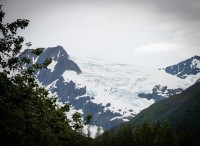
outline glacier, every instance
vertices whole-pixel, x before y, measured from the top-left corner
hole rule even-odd
[[[173,75],[167,73],[163,70],[152,69],[139,67],[140,66],[129,64],[122,64],[111,61],[89,57],[77,57],[68,55],[64,48],[60,46],[52,47],[45,49],[43,53],[38,57],[35,56],[28,51],[24,55],[36,62],[40,63],[44,61],[45,58],[51,58],[52,62],[47,69],[42,69],[35,74],[39,82],[44,86],[51,91],[52,94],[56,94],[61,104],[67,103],[71,105],[71,112],[66,114],[70,117],[75,111],[79,111],[84,118],[87,114],[91,114],[93,118],[90,123],[91,127],[99,126],[104,130],[109,129],[121,123],[128,121],[142,110],[148,107],[155,102],[155,99],[142,98],[140,95],[150,94],[156,88],[156,92],[163,98],[167,98],[168,92],[180,88],[185,89],[193,83],[188,80],[184,80]],[[178,91],[172,94],[180,93],[179,89]]]

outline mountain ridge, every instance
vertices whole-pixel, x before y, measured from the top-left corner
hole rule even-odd
[[[163,69],[168,73],[174,75],[182,79],[186,79],[190,80],[194,83],[198,78],[196,77],[200,77],[200,56],[194,55],[196,56],[194,56],[179,63],[171,66],[169,66]]]
[[[176,77],[157,70],[153,70],[149,72],[145,69],[136,67],[131,65],[115,64],[100,60],[77,58],[72,58],[67,53],[63,47],[60,46],[56,47],[52,47],[45,49],[43,53],[37,58],[29,54],[25,54],[34,62],[42,62],[46,58],[51,58],[52,62],[47,69],[42,69],[35,74],[39,82],[52,92],[58,96],[60,102],[70,104],[73,110],[79,111],[84,118],[87,114],[92,114],[93,118],[90,124],[100,126],[105,130],[109,129],[121,123],[128,121],[142,110],[155,102],[155,99],[141,98],[138,94],[149,94],[156,86],[160,86],[156,92],[159,96],[161,95],[163,99],[169,96],[167,95],[176,94],[170,91],[180,88],[184,89],[189,86],[190,83]]]

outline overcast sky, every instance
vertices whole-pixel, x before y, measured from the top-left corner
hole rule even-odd
[[[200,0],[0,0],[3,5],[3,9],[6,13],[5,21],[10,22],[18,18],[26,18],[30,20],[30,24],[25,31],[20,32],[25,38],[25,42],[32,42],[33,47],[51,47],[59,45],[63,46],[71,56],[84,56],[102,58],[112,60],[123,63],[135,64],[141,66],[147,66],[157,68],[167,66],[196,55],[200,55]]]

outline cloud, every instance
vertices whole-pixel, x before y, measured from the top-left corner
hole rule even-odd
[[[191,57],[195,55],[200,55],[200,45],[195,43],[189,43],[181,41],[180,42],[176,41],[171,41],[173,42],[168,42],[152,43],[139,47],[134,50],[133,49],[133,54],[154,56],[155,57],[151,59],[155,59],[158,56],[168,56],[168,58],[172,57],[172,55],[175,60],[174,56],[175,57],[181,58],[181,60],[183,60]]]
[[[191,21],[195,20],[200,20],[200,14],[199,16],[200,10],[200,1],[198,0],[150,0],[152,1],[146,0],[145,0],[137,2],[140,3],[142,5],[151,5],[153,9],[159,13],[161,15],[174,15],[180,19]]]
[[[180,42],[186,42],[194,44],[196,44],[200,45],[199,41],[200,39],[200,30],[196,29],[198,30],[192,30],[188,31],[180,30],[176,32],[174,37],[173,41]]]
[[[175,52],[179,51],[182,47],[182,45],[177,43],[173,43],[164,42],[160,43],[152,43],[145,45],[139,47],[134,50],[135,53],[143,53],[141,54],[145,53],[143,54],[150,53],[152,54],[157,53],[166,53]]]
[[[124,59],[129,58],[134,62],[145,55],[145,59],[154,60],[155,64],[161,59],[167,63],[169,56],[171,61],[179,56],[185,59],[194,55],[200,55],[200,4],[200,0],[100,0],[50,0],[46,1],[36,0],[19,0],[17,1],[4,1],[4,5],[3,7],[6,11],[7,20],[12,20],[18,18],[25,18],[30,19],[30,25],[26,30],[22,32],[27,41],[31,41],[34,47],[42,46],[43,47],[62,45],[67,49],[78,50],[97,53],[98,55],[103,54],[102,57],[109,56],[108,58],[117,58]],[[157,55],[160,57],[156,59]]]

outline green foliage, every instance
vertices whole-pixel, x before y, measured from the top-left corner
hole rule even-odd
[[[98,138],[98,135],[99,137],[102,133],[101,134],[101,130],[100,126],[98,126],[97,131],[95,135],[95,138]]]
[[[37,55],[37,56],[41,54],[44,50],[44,48],[39,48],[32,50],[32,52],[30,53]]]
[[[83,130],[84,125],[90,124],[89,123],[92,118],[92,116],[91,115],[87,115],[84,119],[82,119],[81,114],[77,112],[75,112],[72,116],[72,121],[70,121],[72,126],[75,130],[77,132],[84,136],[87,136],[85,135],[84,135]],[[90,131],[88,129],[88,135],[90,135]]]
[[[60,108],[56,103],[57,97],[50,97],[48,91],[43,87],[39,86],[35,78],[34,73],[38,70],[47,67],[51,63],[51,59],[47,59],[41,64],[36,63],[34,64],[30,64],[30,59],[23,57],[19,57],[20,52],[23,44],[24,38],[20,36],[17,36],[17,29],[25,29],[28,25],[29,21],[25,19],[19,19],[14,22],[5,24],[2,23],[3,18],[5,13],[0,9],[0,31],[2,34],[3,38],[0,39],[0,118],[0,137],[1,145],[58,145],[67,144],[73,145],[77,143],[75,139],[82,141],[82,143],[89,143],[90,139],[85,138],[73,131],[69,125],[69,121],[66,116],[66,112],[68,112],[70,107],[67,104]],[[80,115],[75,118],[77,122],[76,129],[80,127],[79,125],[86,124],[89,120],[85,123],[85,121],[81,121]],[[45,48],[39,48],[31,51],[36,55],[40,55]]]
[[[121,125],[117,130],[115,129],[106,132],[97,138],[95,140],[92,144],[94,145],[103,146],[108,146],[112,145],[119,146],[196,146],[200,144],[199,138],[200,134],[200,133],[197,132],[193,133],[183,129],[177,129],[172,127],[167,123],[166,123],[162,126],[160,126],[159,122],[155,124],[150,124],[146,122],[142,124],[137,126],[135,126],[129,123]]]

